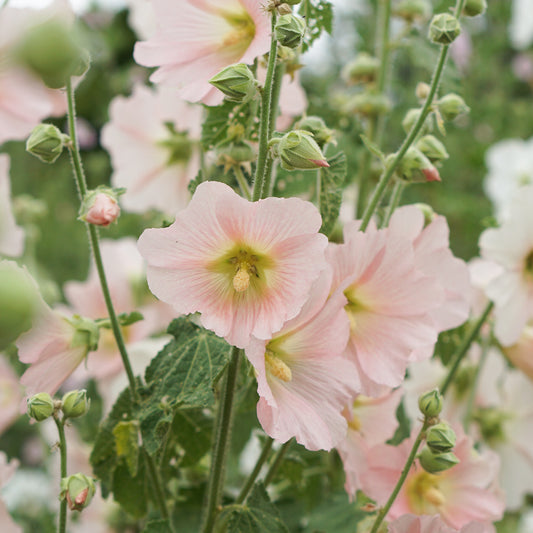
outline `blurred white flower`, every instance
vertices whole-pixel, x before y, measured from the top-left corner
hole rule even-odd
[[[533,0],[513,0],[512,6],[511,19],[509,30],[510,39],[512,46],[516,49],[522,50],[530,46],[533,42]]]

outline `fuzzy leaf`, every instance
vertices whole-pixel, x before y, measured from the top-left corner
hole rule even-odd
[[[123,458],[128,468],[129,472],[132,477],[136,476],[138,468],[139,450],[139,425],[137,421],[121,421],[114,427],[112,431],[115,438],[116,453],[118,458]]]
[[[144,462],[144,458],[141,454],[140,458],[138,472],[136,476],[131,476],[128,467],[122,464],[116,467],[113,476],[113,490],[114,500],[121,505],[124,510],[136,518],[141,518],[146,515],[150,491],[148,489]]]
[[[276,507],[272,504],[262,483],[258,483],[254,487],[245,505],[240,509],[232,511],[228,524],[228,531],[235,533],[288,533],[288,529],[282,521]]]
[[[144,445],[150,454],[157,451],[168,431],[176,409],[206,408],[213,404],[214,399],[212,387],[215,380],[228,362],[229,348],[226,342],[211,332],[197,326],[186,318],[182,317],[172,322],[168,331],[175,337],[152,361],[145,374],[147,394],[139,412]]]
[[[302,52],[306,52],[316,39],[318,39],[324,30],[331,35],[333,27],[333,10],[331,2],[324,0],[305,0],[300,4],[299,15],[306,18],[307,30],[302,47]]]
[[[329,168],[324,168],[320,170],[320,174],[321,186],[319,202],[320,210],[323,222],[320,231],[326,235],[330,234],[338,217],[342,200],[342,186],[345,180],[347,172],[347,166],[346,157],[343,152],[340,152],[328,160]]]

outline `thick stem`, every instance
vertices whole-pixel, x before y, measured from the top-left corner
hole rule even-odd
[[[431,109],[435,95],[438,89],[448,53],[449,45],[442,45],[436,67],[433,74],[429,92],[417,121],[405,139],[395,157],[382,176],[365,210],[360,228],[360,231],[365,231],[396,169],[410,147],[417,137]],[[457,0],[455,10],[455,15],[458,19],[462,11],[465,0]]]
[[[426,420],[424,424],[419,432],[399,478],[389,498],[384,507],[382,507],[377,516],[370,533],[376,533],[395,500],[406,479],[418,452],[421,443],[424,438],[426,429],[427,429],[429,425]]]
[[[268,438],[256,463],[253,470],[249,476],[247,480],[235,502],[235,503],[239,504],[244,502],[257,478],[260,472],[270,453],[272,446],[273,442],[273,438]]]
[[[59,438],[60,460],[60,467],[61,479],[66,478],[67,476],[67,454],[65,433],[64,426],[64,421],[59,419],[58,415],[55,414],[53,418],[58,430]],[[67,501],[65,497],[60,504],[60,508],[58,528],[58,533],[66,533],[67,507]]]
[[[159,473],[156,467],[155,462],[148,452],[143,448],[143,451],[148,470],[152,483],[155,492],[154,496],[162,516],[164,520],[169,520],[170,516],[168,509],[166,499],[162,487],[162,483],[160,478]],[[173,532],[172,524],[170,525],[171,528]]]
[[[277,59],[277,41],[275,35],[276,12],[272,12],[271,27],[271,43],[268,61],[266,77],[262,95],[260,119],[259,140],[258,156],[254,184],[252,200],[256,201],[262,198],[265,189],[264,185],[265,169],[268,152],[268,146],[270,127],[272,92],[274,72]]]
[[[278,452],[264,479],[264,486],[266,487],[270,484],[278,470],[282,462],[284,457],[292,443],[292,438],[285,443],[283,445]]]
[[[97,228],[93,225],[86,223],[90,243],[101,286],[113,333],[127,374],[132,396],[135,402],[138,403],[139,397],[133,372],[126,349],[120,326],[112,301],[109,288],[106,277],[100,249],[98,232]],[[87,187],[80,154],[75,123],[75,107],[74,92],[70,78],[66,87],[67,91],[69,135],[71,140],[69,148],[75,181],[81,202],[87,191]]]
[[[222,494],[224,479],[226,458],[230,442],[230,438],[232,425],[234,400],[241,357],[241,350],[237,348],[233,347],[231,353],[217,418],[215,439],[213,449],[207,496],[207,502],[205,507],[202,531],[205,533],[211,533],[214,529]]]
[[[489,302],[483,313],[465,337],[459,348],[448,373],[440,389],[441,394],[444,395],[451,384],[460,365],[464,357],[468,351],[472,343],[477,337],[482,326],[487,319],[494,305],[492,302]]]

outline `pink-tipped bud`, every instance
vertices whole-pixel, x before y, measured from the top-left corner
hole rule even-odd
[[[317,160],[311,159],[310,161],[319,167],[330,167],[329,163],[325,160]]]
[[[431,167],[423,169],[422,170],[422,171],[426,178],[426,181],[430,182],[434,182],[435,181],[440,182],[441,180],[439,172],[437,168],[433,166],[431,166]]]
[[[106,227],[116,220],[120,214],[120,208],[118,204],[117,197],[124,192],[124,189],[114,189],[107,187],[100,187],[95,190],[88,191],[81,206],[79,219],[91,224]]]

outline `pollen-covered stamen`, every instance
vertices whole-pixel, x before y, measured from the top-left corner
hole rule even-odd
[[[438,508],[445,504],[446,500],[445,496],[439,486],[440,476],[422,471],[412,478],[407,484],[407,493],[411,506],[416,514],[432,514],[438,510]]]
[[[250,284],[250,275],[248,269],[245,267],[239,267],[233,279],[233,287],[236,292],[243,292],[247,290]]]
[[[362,426],[361,420],[356,415],[352,415],[354,416],[348,421],[348,424],[349,428],[355,431],[360,431],[360,430]]]
[[[291,370],[287,364],[279,357],[269,350],[265,351],[265,367],[268,372],[273,376],[285,382],[290,382],[292,379],[292,374]]]
[[[444,495],[438,488],[434,487],[429,487],[424,494],[425,500],[439,508],[441,506],[446,502]]]

